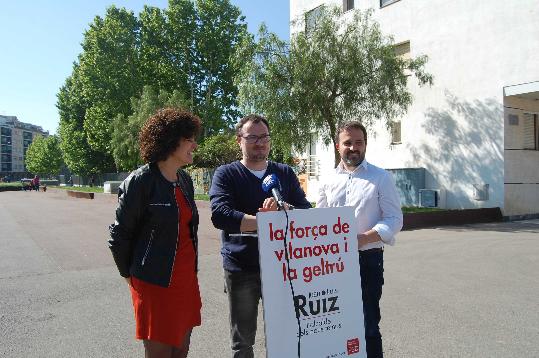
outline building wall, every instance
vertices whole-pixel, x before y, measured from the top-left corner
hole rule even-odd
[[[446,190],[446,208],[504,207],[504,119],[503,86],[539,80],[539,41],[529,40],[539,38],[539,9],[536,0],[513,2],[502,0],[478,1],[458,0],[434,0],[424,1],[402,0],[381,8],[376,0],[355,1],[356,7],[362,9],[371,8],[384,33],[392,35],[396,44],[409,41],[411,56],[428,55],[429,59],[426,70],[434,76],[434,86],[420,88],[412,77],[409,86],[415,101],[402,119],[402,144],[391,145],[390,136],[381,124],[370,129],[367,160],[383,168],[413,168],[422,167],[426,169],[426,188]],[[342,1],[336,0],[325,1],[291,0],[291,19],[323,3],[342,6]],[[489,198],[485,202],[473,199],[475,184],[489,184]],[[323,145],[317,149],[321,164],[320,174],[324,175],[330,171],[333,163],[329,156],[322,154]],[[318,185],[309,182],[309,198],[317,195],[310,190]],[[298,31],[300,27],[292,25],[291,32]]]
[[[24,160],[23,143],[22,130],[17,128],[13,128],[12,131],[13,142],[12,149],[12,161],[13,165],[12,172],[21,172],[25,171],[24,168]]]
[[[524,129],[523,121],[524,113],[539,113],[539,102],[536,100],[522,99],[515,96],[505,97],[505,159],[504,163],[505,175],[505,213],[508,215],[522,215],[539,213],[539,150],[528,150],[524,149]],[[518,124],[512,126],[509,122],[509,118],[512,114],[518,117]]]
[[[19,122],[16,116],[4,116],[0,115],[0,127],[11,129],[11,144],[9,148],[11,152],[10,160],[11,164],[11,171],[3,171],[1,164],[0,166],[0,172],[3,176],[9,173],[21,173],[26,172],[25,161],[25,153],[27,148],[36,137],[41,136],[48,136],[48,132],[44,131],[41,127],[27,123]],[[0,164],[4,163],[9,162],[4,160],[0,156]],[[24,133],[26,133],[27,138],[25,140]]]

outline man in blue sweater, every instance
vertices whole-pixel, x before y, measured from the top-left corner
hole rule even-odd
[[[271,194],[263,191],[261,182],[268,174],[276,174],[281,184],[281,193],[285,202],[298,208],[311,208],[310,203],[306,200],[305,195],[294,172],[289,166],[267,160],[270,150],[270,131],[268,122],[264,117],[251,114],[241,119],[236,126],[237,141],[242,151],[242,160],[218,167],[214,175],[210,191],[212,221],[215,227],[222,230],[222,250],[225,281],[229,304],[230,329],[232,344],[233,358],[254,357],[253,350],[256,335],[258,306],[261,295],[261,287],[259,261],[256,214],[259,210],[264,211],[277,210],[277,204]]]

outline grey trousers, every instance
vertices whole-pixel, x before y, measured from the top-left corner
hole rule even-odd
[[[229,304],[229,315],[232,355],[233,358],[254,358],[253,346],[255,342],[257,323],[258,305],[261,298],[261,284],[259,272],[231,272],[225,270],[224,275]]]

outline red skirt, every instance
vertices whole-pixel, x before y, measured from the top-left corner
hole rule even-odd
[[[136,338],[139,339],[156,341],[177,347],[181,346],[187,332],[201,324],[201,301],[197,276],[195,270],[195,252],[190,237],[189,223],[192,215],[190,208],[180,189],[176,187],[175,191],[176,201],[180,210],[180,228],[175,260],[173,268],[170,286],[167,288],[148,283],[132,276],[131,292],[136,323]]]

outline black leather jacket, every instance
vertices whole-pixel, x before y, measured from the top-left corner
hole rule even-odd
[[[133,276],[150,283],[165,287],[169,287],[178,239],[179,213],[175,198],[174,187],[178,185],[186,198],[192,210],[192,219],[190,223],[191,237],[197,259],[198,257],[198,247],[197,233],[199,220],[198,213],[194,199],[194,190],[191,178],[184,170],[178,170],[178,182],[173,184],[164,178],[154,162],[143,166],[134,171],[124,180],[119,189],[115,223],[109,226],[110,235],[109,246],[121,276],[126,277]],[[198,260],[193,270],[197,270]]]

